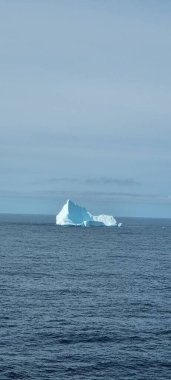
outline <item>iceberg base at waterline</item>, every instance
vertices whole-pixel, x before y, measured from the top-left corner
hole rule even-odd
[[[113,216],[109,215],[103,215],[95,216],[93,215],[83,207],[82,207],[75,203],[70,200],[68,200],[56,217],[56,225],[67,226],[77,226],[90,227],[95,226],[99,227],[106,226],[117,226],[117,222],[115,218]]]

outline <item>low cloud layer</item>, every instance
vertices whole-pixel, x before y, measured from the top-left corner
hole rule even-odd
[[[107,177],[104,177],[100,178],[90,178],[85,181],[89,184],[106,185],[113,185],[126,187],[129,186],[140,186],[140,183],[132,178],[118,179],[119,178]]]
[[[141,184],[140,182],[132,178],[118,178],[110,177],[90,178],[82,179],[76,178],[65,177],[61,178],[52,178],[48,180],[47,181],[47,182],[52,183],[56,183],[60,182],[73,184],[76,183],[92,185],[113,185],[126,187],[128,186],[129,187],[140,186]]]
[[[81,191],[65,190],[61,191],[49,190],[25,191],[19,192],[21,191],[11,191],[5,190],[0,192],[0,197],[3,198],[46,198],[59,200],[57,199],[61,198],[68,199],[72,199],[76,201],[82,199],[82,200],[93,199],[99,199],[112,200],[117,199],[122,201],[127,200],[143,202],[147,202],[164,203],[171,204],[171,195],[150,194],[146,194],[133,192],[118,192],[96,191]]]

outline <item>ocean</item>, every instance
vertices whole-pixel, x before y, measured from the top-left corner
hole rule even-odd
[[[19,216],[1,215],[0,220],[0,380],[18,379],[31,380],[71,379],[80,380],[112,379],[121,380],[171,380],[171,374],[171,309],[170,298],[171,284],[170,280],[171,266],[171,220],[120,218],[124,225],[120,228],[94,227],[90,228],[72,227],[60,227],[55,225],[55,218],[43,216]]]

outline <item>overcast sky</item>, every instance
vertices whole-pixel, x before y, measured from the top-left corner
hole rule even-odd
[[[94,213],[105,212],[123,216],[140,216],[171,217],[171,20],[171,1],[143,0],[18,0],[0,0],[0,213],[57,213],[67,197],[84,205]]]

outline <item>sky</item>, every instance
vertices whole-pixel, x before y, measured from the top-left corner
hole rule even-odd
[[[21,213],[56,214],[68,198],[88,208],[93,214],[106,212],[116,216],[171,217],[171,77],[170,73],[171,61],[171,2],[167,0],[58,0],[0,0],[0,213]]]

